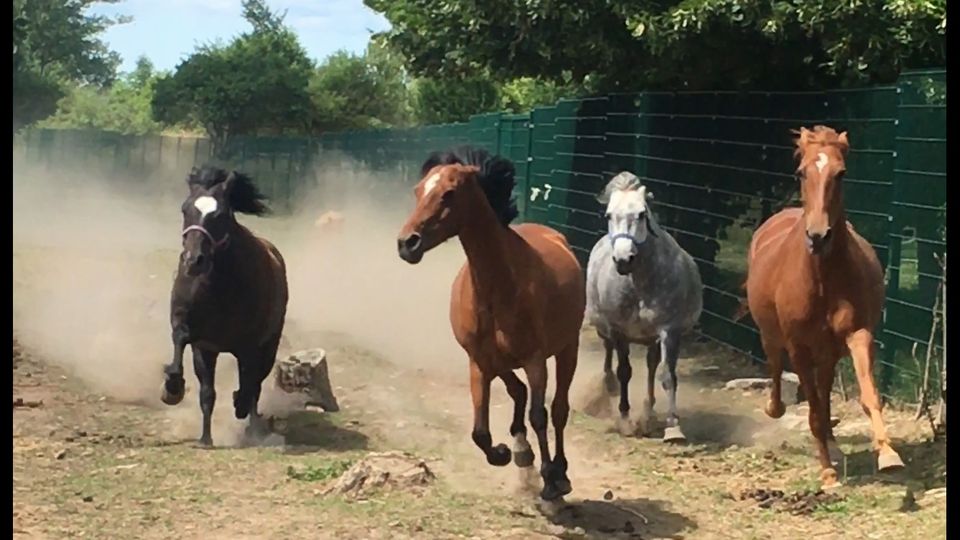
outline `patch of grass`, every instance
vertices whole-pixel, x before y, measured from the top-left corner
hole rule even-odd
[[[292,466],[288,467],[286,472],[288,477],[296,480],[312,482],[323,481],[338,477],[348,470],[354,464],[353,460],[338,460],[317,466],[307,466],[299,470]]]

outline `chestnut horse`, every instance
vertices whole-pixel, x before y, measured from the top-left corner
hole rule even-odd
[[[836,463],[842,456],[834,438],[830,418],[830,397],[837,361],[848,354],[852,356],[859,386],[861,404],[872,425],[874,446],[878,453],[878,469],[885,471],[903,467],[903,462],[891,446],[882,417],[882,403],[873,379],[874,352],[874,329],[880,320],[884,297],[883,272],[875,251],[846,220],[842,184],[849,145],[846,132],[838,133],[829,127],[817,126],[812,130],[801,128],[796,141],[797,175],[801,182],[803,207],[784,209],[767,220],[753,235],[748,255],[747,300],[749,310],[758,328],[774,384],[765,414],[778,419],[786,412],[781,397],[782,353],[787,352],[809,402],[809,425],[815,440],[824,488],[837,485]]]
[[[563,234],[539,224],[508,225],[518,214],[512,195],[515,168],[510,161],[478,149],[466,147],[431,155],[422,166],[420,182],[415,186],[416,207],[399,232],[398,249],[401,259],[416,265],[427,251],[457,235],[468,259],[453,282],[450,318],[455,338],[468,355],[474,415],[473,442],[483,451],[489,464],[505,467],[513,456],[517,467],[532,467],[534,456],[526,438],[524,415],[528,395],[527,388],[513,370],[524,369],[531,390],[529,419],[539,442],[543,487],[540,497],[550,502],[571,492],[564,449],[564,430],[569,414],[568,394],[578,360],[579,335],[585,309],[585,286],[583,272]],[[505,444],[493,445],[489,427],[490,384],[494,378],[501,378],[515,404],[510,432],[514,439],[513,455]],[[551,409],[557,452],[552,460],[549,451],[545,394],[548,377],[546,359],[553,355],[556,360],[556,390]]]

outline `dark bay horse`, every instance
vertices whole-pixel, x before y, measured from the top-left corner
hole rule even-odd
[[[263,435],[265,426],[257,411],[262,382],[272,370],[284,323],[288,298],[285,263],[277,248],[236,221],[236,212],[260,216],[268,212],[263,196],[250,178],[240,173],[209,167],[192,170],[187,179],[189,194],[182,206],[183,220],[182,237],[183,249],[171,296],[171,319],[174,353],[172,362],[165,366],[165,382],[161,399],[168,405],[178,404],[184,397],[183,352],[188,343],[192,348],[194,369],[200,385],[199,398],[203,419],[201,445],[212,446],[211,419],[216,397],[214,381],[217,360],[219,353],[230,353],[236,357],[239,371],[239,389],[233,393],[234,414],[239,420],[251,416],[247,434]]]
[[[571,492],[564,449],[564,430],[569,414],[568,394],[578,360],[579,334],[584,314],[585,294],[583,271],[563,235],[550,228],[536,224],[508,225],[518,214],[511,192],[514,186],[514,167],[510,161],[475,148],[461,148],[431,155],[422,166],[420,182],[415,186],[416,207],[401,229],[398,240],[399,257],[411,264],[417,264],[426,252],[453,236],[458,236],[468,259],[454,281],[451,296],[450,318],[455,338],[468,355],[474,414],[473,441],[483,451],[489,464],[505,467],[513,457],[517,467],[532,467],[534,456],[526,438],[524,418],[528,395],[527,388],[513,370],[524,369],[530,388],[529,419],[539,442],[543,488],[540,496],[549,502]],[[515,404],[510,432],[515,441],[513,453],[503,444],[493,445],[489,427],[490,384],[494,378],[501,378]],[[556,360],[556,392],[552,404],[552,420],[555,431],[556,453],[552,460],[549,451],[545,394],[548,374],[546,360],[552,355]]]
[[[753,235],[748,256],[747,298],[749,310],[760,331],[763,349],[770,367],[773,385],[766,412],[771,418],[779,418],[786,412],[781,397],[782,353],[787,352],[809,402],[809,422],[822,468],[821,477],[824,487],[837,486],[835,464],[842,455],[835,441],[830,420],[830,397],[837,361],[847,354],[852,356],[858,382],[862,407],[872,424],[874,446],[878,453],[878,467],[882,472],[902,467],[904,463],[890,444],[882,416],[882,404],[873,379],[874,351],[874,329],[880,320],[884,297],[883,271],[874,249],[846,220],[843,198],[842,179],[846,170],[845,159],[849,146],[847,134],[817,125],[812,131],[801,127],[796,141],[797,175],[801,182],[803,208],[788,208],[772,216]]]

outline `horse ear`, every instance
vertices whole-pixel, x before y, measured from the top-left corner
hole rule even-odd
[[[841,150],[845,155],[849,149],[848,131],[842,131],[838,136],[838,140]]]
[[[609,185],[604,187],[604,189],[596,196],[596,200],[601,204],[605,205],[609,204],[611,192]]]
[[[809,138],[812,132],[804,127],[802,127],[798,130],[793,131],[797,136],[796,144],[800,149],[806,146],[809,140]]]

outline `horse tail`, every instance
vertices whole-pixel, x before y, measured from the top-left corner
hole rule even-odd
[[[749,313],[749,307],[748,302],[746,297],[741,298],[738,306],[732,318],[733,322],[738,322]],[[746,292],[746,281],[744,281],[740,287],[742,291]]]

